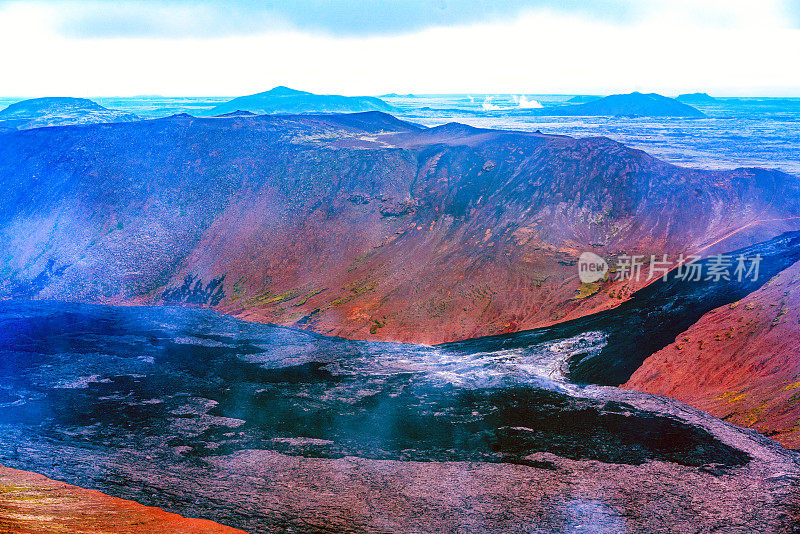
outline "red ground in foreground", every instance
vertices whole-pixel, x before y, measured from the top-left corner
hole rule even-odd
[[[85,489],[49,479],[41,475],[0,466],[0,533],[36,533],[67,532],[75,534],[121,533],[196,534],[242,534],[243,531],[205,520],[187,518],[130,501],[109,496],[94,490]]]

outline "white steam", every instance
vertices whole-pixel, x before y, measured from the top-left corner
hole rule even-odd
[[[486,97],[482,103],[482,107],[483,111],[493,111],[501,109],[498,105],[492,104],[492,97]]]
[[[526,95],[522,95],[516,96],[516,95],[512,97],[514,102],[519,108],[526,109],[537,109],[543,107],[541,103],[535,99],[529,100]]]

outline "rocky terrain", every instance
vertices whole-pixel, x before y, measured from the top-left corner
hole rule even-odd
[[[207,115],[218,115],[241,111],[251,112],[257,114],[289,114],[312,113],[350,113],[372,111],[393,111],[391,106],[379,98],[365,96],[351,97],[339,95],[321,95],[280,86],[264,92],[246,96],[238,97],[215,107],[209,111]]]
[[[623,253],[671,254],[732,249],[768,239],[797,226],[800,204],[797,179],[781,172],[752,169],[705,171],[676,167],[604,138],[577,139],[533,133],[477,129],[456,123],[427,129],[376,112],[350,115],[234,116],[199,119],[183,115],[131,123],[42,129],[4,134],[0,149],[0,290],[3,297],[58,299],[113,303],[164,303],[206,306],[250,320],[290,325],[345,337],[434,343],[543,326],[616,306],[646,282],[583,284],[577,279],[577,257],[589,249],[611,260]]]
[[[797,304],[792,299],[800,253],[800,185],[794,176],[767,170],[705,171],[674,166],[605,138],[584,139],[447,124],[429,129],[377,112],[342,115],[259,115],[235,110],[217,117],[174,116],[158,120],[7,131],[0,136],[0,298],[0,350],[0,464],[164,510],[119,512],[182,525],[181,517],[195,517],[251,532],[340,530],[497,531],[697,532],[792,532],[800,511],[798,455],[755,431],[797,447]],[[758,280],[615,280],[616,269],[594,283],[580,283],[577,261],[583,251],[593,251],[613,263],[628,254],[650,255],[703,253],[706,268],[716,252],[762,258]],[[86,493],[87,518],[111,500]],[[11,488],[0,506],[22,506]],[[35,514],[20,510],[1,515],[38,521]],[[38,499],[39,485],[21,491]],[[398,342],[448,343],[431,346]]]
[[[756,429],[789,447],[800,448],[800,284],[800,263],[796,263],[772,278],[765,286],[741,299],[710,311],[668,345],[648,358],[623,386],[676,398],[735,424]]]
[[[537,114],[548,115],[602,116],[670,117],[704,118],[705,114],[690,105],[693,95],[682,95],[683,99],[674,99],[654,93],[645,94],[638,92],[627,94],[610,95],[599,99],[581,102],[564,106],[552,107],[537,110]]]
[[[737,428],[665,397],[607,387],[578,386],[565,381],[552,362],[584,352],[597,342],[597,331],[527,345],[525,349],[466,353],[443,347],[351,341],[280,327],[243,322],[208,310],[162,307],[113,307],[52,302],[0,302],[0,462],[186,516],[205,518],[252,532],[384,531],[635,532],[792,532],[800,509],[800,456],[753,431]]]
[[[10,105],[0,112],[0,132],[4,129],[19,130],[55,126],[106,123],[127,122],[139,120],[136,115],[106,108],[88,99],[63,97],[46,97],[20,101]]]

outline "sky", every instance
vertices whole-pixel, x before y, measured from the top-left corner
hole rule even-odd
[[[327,94],[367,95],[387,93],[558,94],[610,94],[637,90],[672,95],[700,90],[718,96],[800,96],[800,0],[516,0],[294,0],[193,0],[0,0],[0,95],[12,97],[55,96],[208,95],[233,96],[258,92],[280,85]]]

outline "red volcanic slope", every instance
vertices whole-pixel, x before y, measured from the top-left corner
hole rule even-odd
[[[576,139],[530,133],[478,129],[454,123],[427,130],[378,112],[336,116],[242,116],[208,119],[179,116],[135,123],[42,129],[3,134],[0,162],[0,296],[65,299],[117,303],[180,303],[209,306],[250,320],[274,322],[352,338],[389,339],[432,343],[540,326],[617,304],[635,288],[614,285],[582,286],[577,278],[576,258],[587,248],[607,257],[622,253],[674,253],[700,248],[741,227],[747,228],[723,242],[728,250],[798,226],[786,217],[800,216],[800,192],[795,178],[779,172],[747,169],[717,172],[679,168],[605,138]],[[755,220],[779,220],[746,226]]]
[[[52,480],[38,474],[21,471],[0,466],[0,532],[20,534],[68,533],[77,534],[116,533],[121,534],[243,534],[243,531],[205,520],[186,518],[154,508]]]
[[[738,302],[709,312],[671,344],[648,358],[623,387],[673,397],[733,423],[755,429],[779,441],[787,447],[800,448],[800,262],[776,276],[760,289]]]

